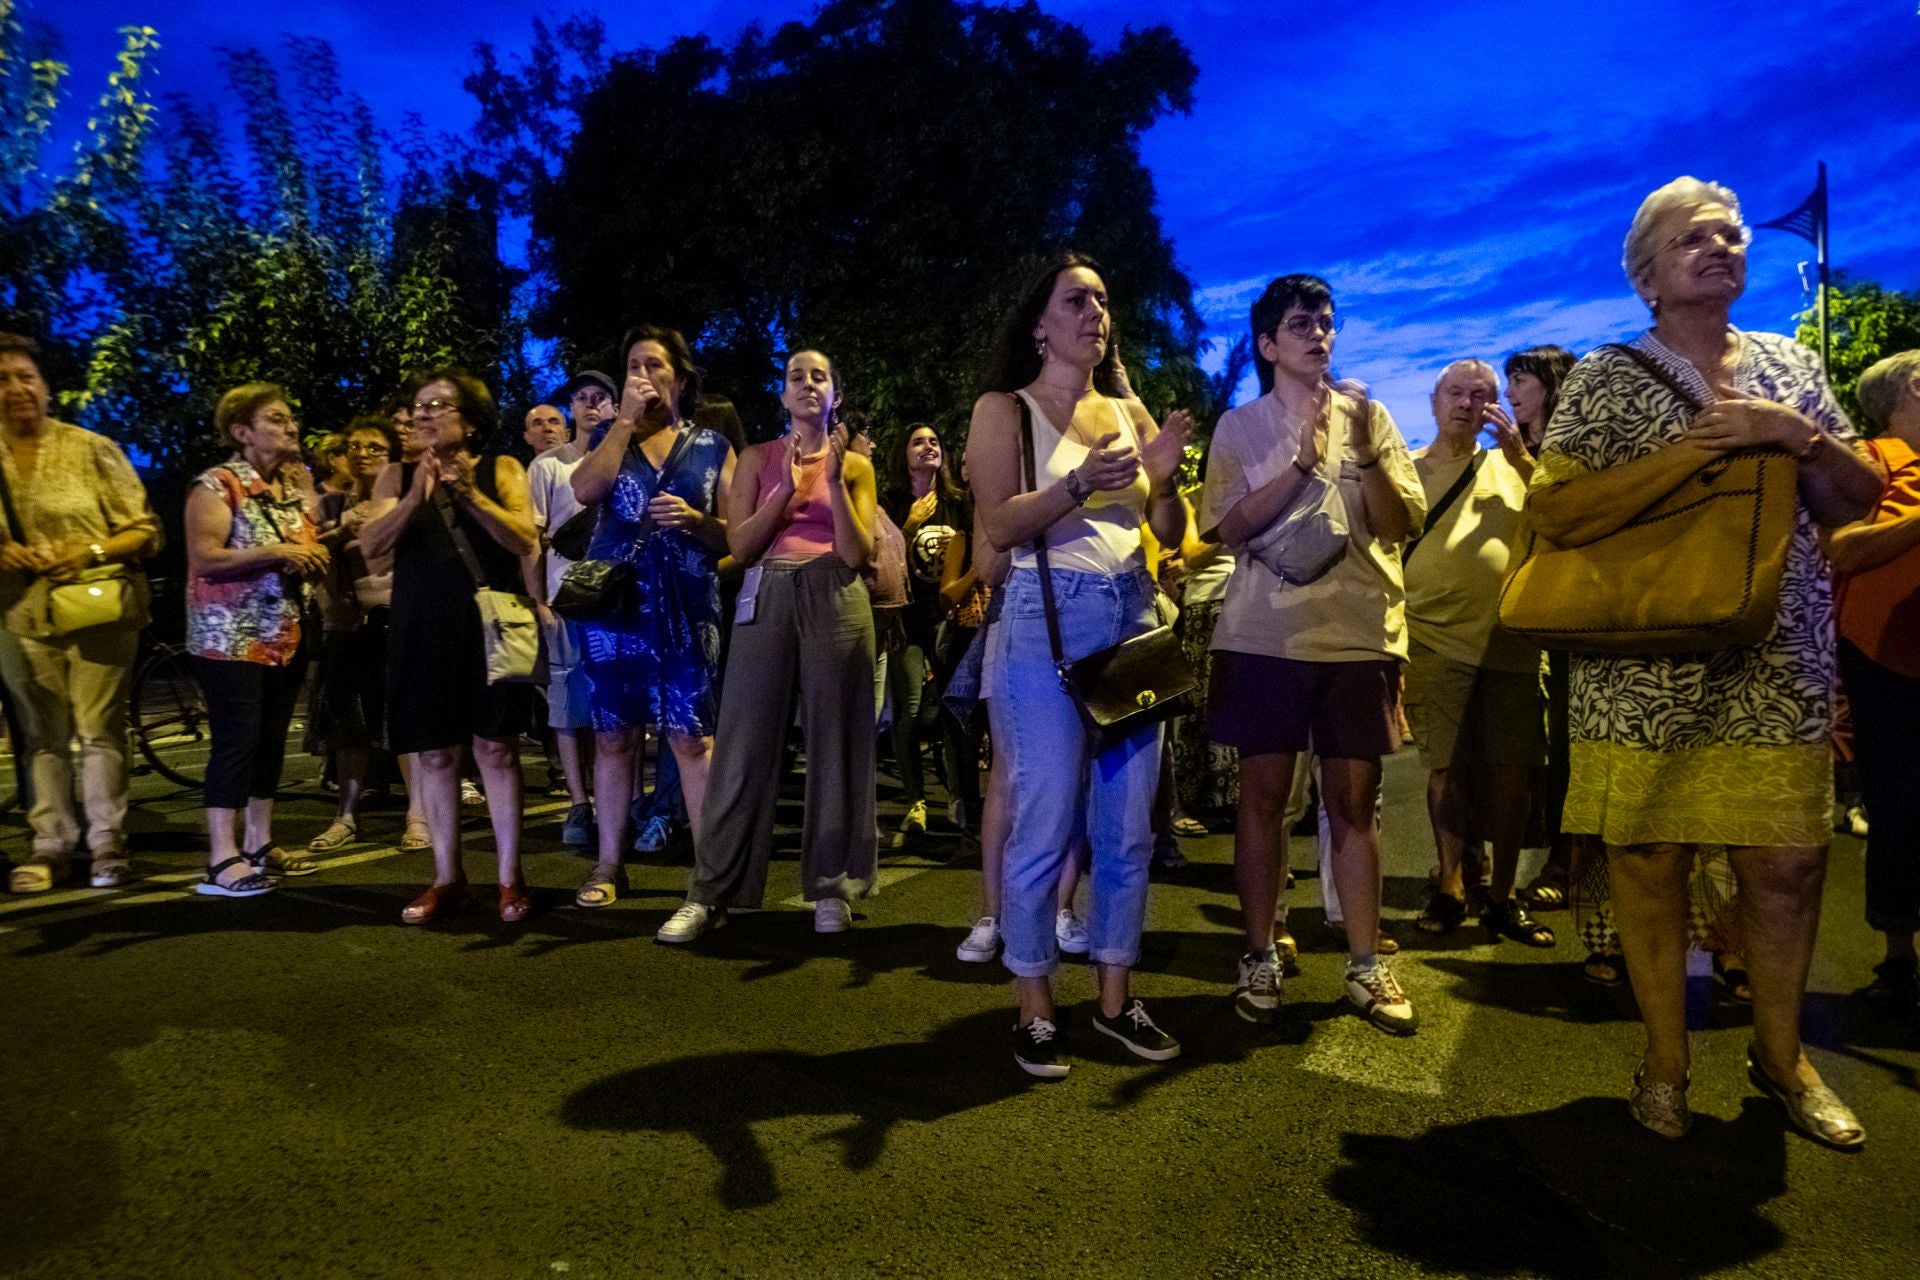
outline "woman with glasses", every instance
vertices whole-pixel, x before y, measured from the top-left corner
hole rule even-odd
[[[358,820],[374,747],[384,742],[386,660],[392,585],[392,558],[369,560],[359,537],[371,513],[373,489],[380,474],[398,454],[398,441],[385,419],[367,416],[352,423],[342,439],[352,490],[321,494],[316,509],[319,539],[331,556],[328,572],[318,583],[324,632],[311,719],[317,735],[334,757],[339,794],[336,817],[309,845],[310,852],[331,853],[359,839]]]
[[[1734,875],[1752,997],[1748,1075],[1806,1134],[1831,1147],[1863,1145],[1866,1132],[1802,1052],[1799,1025],[1824,880],[1832,798],[1830,741],[1835,657],[1830,587],[1815,532],[1863,517],[1879,496],[1878,479],[1853,451],[1853,431],[1834,401],[1815,355],[1786,337],[1735,330],[1727,319],[1746,282],[1748,233],[1734,193],[1718,185],[1680,177],[1645,198],[1626,235],[1622,264],[1630,284],[1652,312],[1652,327],[1626,347],[1603,347],[1581,360],[1568,377],[1545,436],[1528,503],[1536,528],[1558,545],[1582,545],[1605,537],[1729,452],[1757,447],[1782,451],[1796,463],[1799,509],[1790,539],[1776,627],[1760,643],[1702,653],[1573,654],[1570,666],[1570,776],[1562,826],[1605,841],[1613,912],[1647,1037],[1646,1054],[1634,1074],[1628,1110],[1638,1123],[1665,1137],[1680,1138],[1690,1129],[1685,981],[1690,892],[1709,878],[1691,874],[1701,853],[1725,849]]]
[[[12,749],[29,763],[21,772],[30,778],[31,856],[11,870],[9,887],[18,894],[49,890],[84,848],[91,858],[91,886],[117,887],[133,875],[125,853],[124,821],[128,803],[127,703],[130,674],[147,608],[146,581],[137,564],[160,547],[161,530],[139,478],[117,445],[103,436],[49,417],[50,391],[39,369],[39,347],[28,338],[0,333],[0,525],[0,670],[20,722]],[[125,608],[118,619],[68,631],[55,624],[52,592],[86,575],[110,573],[116,569]],[[79,814],[75,813],[72,743],[79,740]]]
[[[1209,736],[1239,752],[1240,788],[1234,844],[1235,873],[1247,942],[1234,992],[1235,1011],[1251,1022],[1275,1019],[1281,998],[1281,963],[1274,932],[1286,871],[1289,825],[1286,816],[1297,762],[1310,750],[1318,759],[1322,804],[1329,825],[1332,885],[1344,918],[1348,952],[1345,979],[1348,1001],[1376,1026],[1393,1035],[1417,1030],[1416,1012],[1383,956],[1378,926],[1382,884],[1377,809],[1382,759],[1400,746],[1395,714],[1400,666],[1409,655],[1399,546],[1421,529],[1428,505],[1413,462],[1390,415],[1356,386],[1330,377],[1338,322],[1330,287],[1320,277],[1293,274],[1273,281],[1252,306],[1250,320],[1263,396],[1222,415],[1213,437],[1198,522],[1202,534],[1235,550],[1236,564],[1211,641],[1213,661],[1207,705]],[[1332,504],[1347,528],[1330,565],[1291,581],[1270,567],[1263,548],[1298,503]]]
[[[627,380],[612,422],[594,427],[586,454],[569,477],[574,498],[599,510],[586,559],[632,565],[632,594],[619,610],[580,623],[581,655],[595,737],[594,780],[599,857],[574,899],[583,908],[610,906],[627,884],[622,867],[641,734],[657,728],[673,756],[690,823],[700,831],[717,710],[716,668],[720,647],[720,592],[717,568],[728,538],[721,504],[734,472],[734,452],[723,437],[684,418],[680,407],[698,399],[699,377],[685,338],[676,330],[644,325],[625,334]]]
[[[524,469],[511,456],[484,454],[499,427],[496,405],[486,386],[464,370],[440,369],[421,375],[411,412],[410,437],[420,451],[415,460],[386,466],[375,485],[368,519],[360,531],[360,547],[370,561],[393,556],[387,683],[389,745],[395,752],[415,755],[411,788],[426,818],[434,852],[435,881],[401,912],[405,924],[428,924],[465,904],[468,886],[460,849],[460,772],[464,747],[470,745],[487,789],[498,858],[500,919],[514,924],[533,909],[520,873],[521,791],[518,739],[534,725],[534,686],[523,683],[489,684],[473,561],[487,589],[516,593],[522,591],[521,560],[538,546]]]
[[[825,354],[802,349],[786,361],[781,399],[791,422],[784,438],[749,447],[736,469],[727,501],[729,547],[735,560],[750,567],[739,594],[704,815],[696,830],[696,867],[687,900],[655,935],[662,942],[685,943],[726,922],[727,908],[760,906],[766,887],[783,746],[796,702],[806,749],[805,803],[800,856],[801,895],[812,904],[815,932],[842,933],[853,923],[850,902],[875,892],[877,858],[874,809],[873,622],[868,589],[860,575],[875,555],[875,486],[872,465],[851,447],[839,413],[843,392],[838,374]]]
[[[273,888],[272,876],[310,874],[316,864],[275,847],[270,830],[288,732],[307,659],[306,607],[311,585],[329,569],[330,557],[314,530],[312,479],[302,463],[299,429],[283,389],[271,383],[249,383],[227,392],[216,407],[215,424],[220,437],[237,449],[234,457],[200,475],[190,490],[185,515],[188,570],[187,647],[208,705],[212,740],[204,792],[210,843],[209,867],[196,892],[219,897],[254,897]],[[244,827],[241,842],[235,845],[236,818]]]

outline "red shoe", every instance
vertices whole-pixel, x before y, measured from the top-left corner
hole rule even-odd
[[[513,883],[500,885],[499,910],[500,919],[506,923],[519,923],[532,913],[534,902],[523,883]]]
[[[403,924],[418,925],[430,923],[464,906],[468,897],[467,884],[463,881],[446,884],[433,884],[402,910]]]

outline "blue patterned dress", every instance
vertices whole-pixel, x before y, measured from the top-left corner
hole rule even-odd
[[[663,489],[710,516],[718,511],[719,487],[730,445],[716,432],[687,426],[692,435],[664,478],[636,447],[628,450],[611,491],[601,504],[587,559],[625,561],[636,566],[636,588],[632,610],[624,616],[581,623],[583,663],[593,727],[601,732],[648,727],[694,736],[711,735],[717,718],[716,681],[720,648],[719,554],[690,532],[660,528],[647,519],[648,502]],[[594,431],[589,447],[597,446],[607,427]]]

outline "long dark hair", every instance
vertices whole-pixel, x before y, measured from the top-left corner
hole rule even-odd
[[[1104,274],[1093,258],[1069,249],[1051,257],[1039,270],[1004,317],[984,365],[983,390],[997,392],[1014,392],[1036,381],[1044,362],[1033,339],[1033,330],[1050,299],[1059,273],[1078,267],[1085,268],[1104,278]],[[1095,388],[1106,396],[1119,395],[1117,331],[1111,312],[1107,351],[1092,375]]]
[[[1539,380],[1544,388],[1543,421],[1536,425],[1543,431],[1556,410],[1561,386],[1577,360],[1573,352],[1562,346],[1549,344],[1525,349],[1508,356],[1504,366],[1505,375],[1510,381],[1515,373],[1525,372]]]
[[[915,422],[907,425],[895,434],[889,448],[886,463],[886,506],[897,522],[903,522],[905,511],[914,500],[911,469],[908,462],[909,446],[912,436],[920,429],[933,430],[942,447],[940,464],[935,476],[933,487],[939,502],[951,511],[959,511],[965,507],[968,494],[954,477],[951,465],[951,454],[936,428],[926,422]],[[896,507],[900,508],[900,514],[893,514]]]

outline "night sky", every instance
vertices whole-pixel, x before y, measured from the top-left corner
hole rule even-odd
[[[1920,289],[1920,13],[1914,0],[1799,2],[1614,0],[1589,6],[1482,0],[1297,4],[1279,0],[1186,0],[1176,4],[1050,0],[1041,7],[1080,24],[1105,45],[1125,26],[1169,22],[1201,68],[1193,115],[1164,120],[1145,139],[1164,219],[1213,335],[1244,331],[1247,304],[1271,276],[1303,269],[1327,276],[1349,321],[1335,354],[1341,373],[1369,381],[1412,439],[1432,434],[1426,395],[1440,366],[1462,355],[1498,360],[1521,346],[1555,340],[1581,350],[1637,331],[1645,317],[1619,272],[1620,240],[1644,192],[1682,172],[1731,185],[1754,223],[1788,212],[1811,190],[1818,159],[1831,169],[1835,267],[1895,288]],[[71,117],[100,92],[122,24],[154,25],[163,40],[157,89],[214,97],[224,90],[213,51],[222,45],[272,45],[282,31],[332,40],[348,82],[389,126],[413,111],[437,128],[460,129],[474,114],[460,84],[478,39],[521,49],[533,14],[558,11],[521,0],[316,0],[287,7],[181,0],[27,0],[27,16],[53,26],[73,67]],[[769,26],[811,13],[812,3],[651,1],[602,11],[616,50],[701,30],[724,42],[752,19]],[[1813,248],[1787,233],[1759,232],[1736,324],[1787,331],[1808,300],[1798,270]]]

